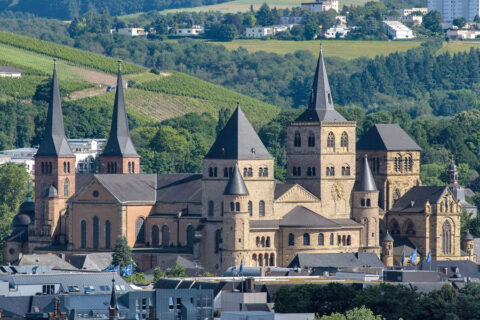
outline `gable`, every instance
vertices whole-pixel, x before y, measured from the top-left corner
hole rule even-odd
[[[72,201],[93,202],[108,202],[117,203],[119,202],[104,186],[99,183],[97,179],[94,178],[92,181],[84,186],[78,191],[75,194],[72,198]],[[94,194],[95,190],[98,194],[98,196],[95,196],[97,193]]]
[[[278,197],[275,201],[275,202],[280,203],[288,203],[309,202],[319,202],[320,200],[304,188],[301,186],[297,184],[295,184],[285,192]]]

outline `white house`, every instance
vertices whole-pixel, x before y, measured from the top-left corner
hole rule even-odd
[[[142,28],[119,28],[118,31],[119,34],[133,36],[131,37],[138,36],[143,36],[149,34]]]
[[[447,37],[454,39],[461,40],[474,40],[480,37],[480,31],[478,30],[460,30],[456,29],[458,30],[448,30],[447,33]]]
[[[387,31],[387,35],[393,40],[407,39],[411,39],[415,38],[411,29],[410,29],[398,21],[385,21],[383,22],[385,26]]]
[[[20,149],[15,149],[0,151],[0,164],[10,163],[14,163],[18,165],[24,165],[28,173],[32,175],[34,174],[34,156],[37,151],[37,148],[18,148]]]
[[[414,12],[419,12],[423,14],[424,15],[428,13],[428,8],[406,8],[408,9],[403,9],[402,12],[403,16],[408,16],[412,14]]]
[[[202,26],[197,25],[193,25],[191,28],[187,28],[177,29],[176,31],[176,35],[183,36],[197,36],[204,33],[204,30]]]
[[[22,76],[22,73],[16,68],[12,66],[0,66],[0,77],[5,78],[5,77],[14,78],[18,78]]]
[[[340,25],[329,28],[325,33],[324,36],[329,39],[335,39],[337,36],[337,34],[339,38],[345,38],[345,37],[348,33],[351,30],[345,26]]]
[[[289,24],[291,25],[280,25],[261,27],[247,28],[246,31],[246,37],[253,38],[261,38],[275,35],[276,34],[290,30],[293,28],[294,24]]]
[[[306,3],[302,3],[301,5],[301,9],[308,12],[312,13],[324,11],[327,11],[331,9],[335,10],[337,12],[339,11],[339,7],[338,0],[317,0],[316,2]]]

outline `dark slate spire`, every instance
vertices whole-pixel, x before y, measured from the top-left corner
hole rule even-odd
[[[323,57],[323,51],[321,47],[318,60],[309,101],[308,109],[294,121],[311,121],[315,122],[320,121],[346,121],[334,108],[332,97],[327,74]]]
[[[394,240],[391,236],[388,231],[387,231],[385,235],[382,239],[382,242],[390,241],[394,241]]]
[[[227,184],[223,194],[226,195],[244,196],[249,195],[248,189],[247,188],[242,177],[239,169],[237,164],[236,164],[232,174]]]
[[[365,155],[363,162],[362,171],[362,175],[360,178],[357,190],[356,191],[370,192],[374,191],[378,191],[372,174],[369,166],[368,161],[367,155]]]
[[[48,111],[44,137],[36,154],[38,156],[72,157],[75,157],[71,150],[66,139],[65,134],[60,93],[56,69],[56,59],[54,59],[54,68],[52,80],[50,101]]]
[[[109,309],[109,318],[110,320],[114,320],[118,319],[118,308],[116,295],[115,286],[115,280],[113,277],[112,282],[112,289],[110,302]]]
[[[125,103],[122,77],[121,70],[121,60],[119,60],[119,65],[115,101],[109,138],[104,151],[102,155],[107,156],[119,156],[123,157],[128,156],[139,157],[131,140],[129,132],[128,121]]]
[[[473,241],[474,239],[474,238],[470,233],[468,229],[466,233],[463,237],[462,240],[469,241]]]
[[[272,157],[267,150],[255,131],[238,104],[237,107],[233,114],[223,129],[219,134],[216,140],[205,158],[208,159],[240,159],[244,160],[251,159],[272,159]]]

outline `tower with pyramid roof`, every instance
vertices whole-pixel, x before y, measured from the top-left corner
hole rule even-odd
[[[323,208],[322,214],[327,217],[350,218],[351,214],[351,194],[355,179],[355,138],[356,122],[348,121],[335,110],[324,61],[322,49],[319,55],[308,107],[297,119],[287,126],[287,182],[300,184],[313,194],[321,199]]]
[[[379,192],[376,186],[368,161],[367,155],[364,155],[362,171],[353,191],[352,214],[354,220],[363,226],[360,236],[360,245],[364,251],[380,253],[379,240],[379,218],[378,196]]]
[[[203,256],[202,265],[211,270],[220,270],[222,266],[226,264],[230,266],[232,262],[230,258],[222,257],[222,252],[237,250],[239,245],[248,248],[250,239],[246,236],[242,236],[234,230],[233,225],[226,223],[227,217],[233,223],[232,214],[246,216],[250,219],[271,219],[273,214],[274,176],[274,160],[260,139],[241,108],[237,107],[209,151],[203,161],[202,198],[202,215],[206,222],[200,249]],[[243,189],[244,185],[249,194],[233,194],[235,190]],[[231,210],[231,201],[235,205],[239,202],[240,210]],[[244,231],[248,233],[248,225],[242,226]],[[235,238],[231,237],[235,233]],[[236,261],[238,265],[241,261]]]
[[[66,139],[64,127],[60,92],[55,62],[52,80],[51,93],[46,122],[45,135],[35,156],[35,231],[36,235],[48,238],[53,236],[54,242],[61,242],[65,240],[65,234],[66,230],[60,230],[60,219],[63,218],[69,197],[75,193],[75,157],[70,148]]]
[[[110,174],[138,174],[140,171],[140,157],[137,153],[130,136],[127,113],[126,108],[121,70],[121,61],[119,61],[119,67],[118,72],[116,93],[110,134],[105,148],[100,158],[100,172]]]

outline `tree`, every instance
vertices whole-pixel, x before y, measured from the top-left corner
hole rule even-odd
[[[132,263],[131,249],[128,244],[128,242],[125,236],[119,236],[116,241],[113,254],[112,257],[112,265],[115,266],[119,266],[121,271],[123,267],[124,267]]]
[[[441,24],[443,20],[440,12],[436,10],[434,10],[429,12],[423,17],[423,21],[422,23],[425,28],[428,29],[433,32],[439,33],[442,31]]]
[[[318,24],[314,21],[311,21],[305,25],[305,38],[308,40],[314,40],[319,32],[319,28]]]
[[[250,28],[254,27],[256,23],[256,19],[254,14],[250,13],[246,13],[244,16],[243,21],[243,25],[248,28]]]
[[[222,24],[217,28],[216,32],[216,36],[217,40],[226,42],[234,40],[236,36],[238,31],[234,24]]]
[[[368,309],[364,306],[360,307],[362,308],[355,308],[351,310],[346,311],[344,314],[337,313],[333,313],[329,316],[323,316],[319,318],[317,317],[314,319],[321,320],[382,320],[386,319],[384,318],[380,315],[374,315],[374,313],[369,309]]]
[[[162,15],[161,15],[155,20],[154,25],[153,25],[157,34],[167,34],[168,32],[168,25],[166,17]]]
[[[466,25],[467,21],[464,17],[459,17],[461,18],[455,18],[452,22],[452,24],[456,26],[460,29],[461,29]]]
[[[270,26],[275,24],[275,18],[273,13],[269,7],[265,2],[256,13],[256,18],[258,22],[261,26]]]
[[[160,279],[165,277],[165,274],[163,270],[159,267],[158,267],[154,269],[154,275],[153,282],[151,283],[155,284]]]
[[[28,179],[28,174],[25,167],[17,165],[13,163],[7,163],[0,166],[0,236],[2,238],[11,232],[11,223],[13,218],[16,214],[20,205],[26,198]]]
[[[179,265],[177,261],[176,266],[166,271],[165,274],[166,277],[174,277],[178,278],[179,277],[187,277],[187,275],[183,266]]]

